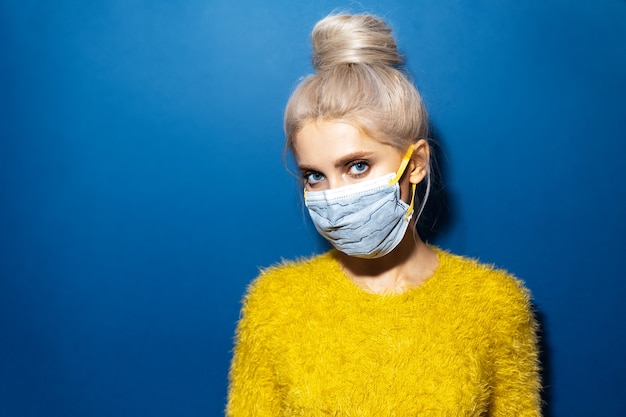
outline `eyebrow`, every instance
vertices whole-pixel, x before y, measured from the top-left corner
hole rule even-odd
[[[367,151],[358,151],[346,155],[342,157],[334,163],[335,168],[339,168],[344,166],[350,162],[360,159],[369,158],[375,152]],[[301,172],[312,171],[319,171],[314,167],[306,165],[297,165]]]

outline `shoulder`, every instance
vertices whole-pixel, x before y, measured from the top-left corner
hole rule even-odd
[[[248,288],[248,295],[266,292],[276,293],[277,292],[298,290],[302,287],[306,287],[313,282],[333,274],[337,268],[337,264],[331,252],[305,257],[294,260],[283,260],[273,265],[261,269],[259,274],[251,283]]]
[[[498,342],[531,338],[538,328],[531,296],[523,281],[504,269],[469,258],[438,250],[440,265],[436,288],[439,301],[445,308],[440,315],[451,317],[463,317],[464,322],[469,323],[473,331]]]
[[[479,308],[484,307],[491,311],[506,311],[517,310],[526,311],[531,309],[531,295],[524,282],[508,271],[492,264],[484,263],[476,259],[455,255],[440,249],[436,249],[440,260],[440,278],[447,288],[475,305]]]
[[[322,288],[328,288],[330,283],[337,279],[340,270],[332,251],[310,257],[293,260],[283,260],[276,264],[262,269],[259,274],[249,285],[243,300],[244,310],[253,310],[262,309],[268,312],[278,310],[284,310],[310,297]]]

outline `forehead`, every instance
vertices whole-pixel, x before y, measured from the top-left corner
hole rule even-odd
[[[381,154],[389,153],[392,155],[399,154],[399,151],[390,145],[379,141],[372,138],[350,123],[339,121],[310,121],[305,124],[295,137],[294,146],[294,154],[299,164],[311,165],[338,159],[348,154],[362,152]]]

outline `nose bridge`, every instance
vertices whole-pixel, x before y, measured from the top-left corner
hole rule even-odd
[[[332,189],[337,188],[344,186],[349,184],[348,183],[344,175],[337,173],[333,173],[329,175],[327,175],[327,177],[328,189]]]

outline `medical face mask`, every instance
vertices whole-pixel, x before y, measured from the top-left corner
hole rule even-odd
[[[412,216],[416,184],[412,184],[412,195],[410,205],[400,199],[399,181],[410,159],[414,147],[412,145],[405,155],[397,173],[391,173],[382,177],[324,191],[305,191],[305,202],[313,222],[318,232],[324,237],[338,250],[348,255],[363,258],[379,258],[389,253],[396,248],[404,236]]]

